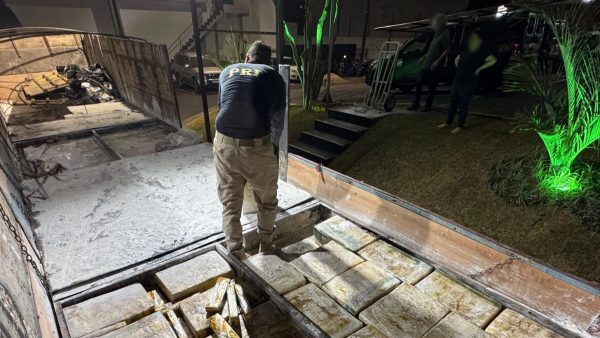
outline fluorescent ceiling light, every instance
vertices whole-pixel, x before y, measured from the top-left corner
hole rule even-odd
[[[506,14],[507,14],[508,10],[508,8],[504,5],[502,5],[498,7],[496,15],[497,19],[499,17],[501,17]]]

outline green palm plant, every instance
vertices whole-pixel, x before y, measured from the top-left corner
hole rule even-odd
[[[298,52],[296,38],[292,35],[286,22],[283,22],[284,30],[284,36],[292,48],[293,58],[298,68],[299,77],[302,89],[303,103],[303,109],[311,109],[320,91],[324,75],[327,71],[327,63],[321,61],[321,54],[325,24],[328,18],[332,18],[333,22],[337,22],[339,11],[339,0],[304,0],[305,18],[303,40],[303,49],[301,53]],[[335,1],[333,16],[329,16],[329,12],[331,1]],[[332,32],[329,32],[329,38],[332,39]],[[318,17],[314,14],[318,12],[320,10]]]
[[[244,61],[245,54],[247,50],[247,41],[244,39],[243,34],[234,32],[234,28],[230,26],[230,32],[224,37],[225,45],[222,50],[213,54],[209,53],[204,56],[206,58],[222,69],[223,69],[232,64],[245,62]]]
[[[538,102],[527,115],[525,126],[536,131],[545,145],[549,158],[549,167],[538,172],[538,177],[543,188],[552,194],[576,192],[582,189],[580,176],[572,170],[574,162],[584,150],[600,140],[600,6],[593,3],[587,4],[580,1],[553,3],[538,0],[520,2],[523,7],[541,16],[551,30],[556,40],[562,60],[562,67],[558,73],[548,74],[541,71],[535,57],[517,56],[505,71],[505,88],[509,91],[527,92],[539,98]]]

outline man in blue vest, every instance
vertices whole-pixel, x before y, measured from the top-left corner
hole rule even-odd
[[[277,147],[282,132],[286,100],[285,84],[281,76],[269,65],[271,58],[271,48],[262,41],[256,41],[250,47],[245,58],[245,63],[232,64],[222,71],[219,81],[219,111],[216,121],[216,132],[213,149],[218,183],[218,194],[223,207],[222,220],[228,251],[241,258],[245,257],[242,239],[241,215],[245,185],[250,183],[258,209],[258,232],[260,240],[259,252],[268,252],[272,250],[272,237],[278,205],[277,195],[278,167]]]

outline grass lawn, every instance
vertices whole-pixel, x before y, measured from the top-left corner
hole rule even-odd
[[[564,208],[539,205],[525,207],[513,204],[499,197],[489,189],[488,182],[491,167],[499,160],[533,153],[542,149],[540,141],[533,133],[510,134],[511,124],[502,120],[470,116],[468,128],[462,133],[452,136],[449,129],[439,129],[435,127],[444,120],[440,115],[389,116],[371,129],[331,164],[332,168],[444,216],[559,269],[591,281],[600,282],[600,234],[583,227],[578,218]]]
[[[202,112],[197,115],[195,115],[183,121],[182,122],[184,128],[190,129],[196,131],[200,135],[202,135],[202,139],[205,143],[206,141],[204,117]],[[209,109],[209,116],[211,124],[211,133],[214,138],[216,116],[218,112],[218,107],[213,107]]]
[[[301,106],[297,105],[291,105],[289,111],[289,122],[288,139],[290,143],[298,141],[300,137],[301,131],[308,131],[314,129],[314,119],[322,119],[327,117],[327,113],[325,108],[321,107],[316,107],[312,110],[308,111],[304,111]]]

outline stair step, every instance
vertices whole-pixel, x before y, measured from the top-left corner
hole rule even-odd
[[[362,126],[347,122],[335,119],[316,119],[315,122],[315,129],[335,135],[349,140],[356,141],[368,128]]]
[[[336,119],[342,121],[366,127],[370,127],[374,125],[377,121],[383,117],[378,114],[370,113],[365,113],[357,112],[354,107],[336,107],[332,108],[328,108],[328,117],[332,119]]]
[[[344,151],[353,142],[347,139],[339,137],[335,135],[325,132],[317,130],[303,131],[300,136],[300,140],[304,142],[315,146],[338,154]]]
[[[289,146],[289,150],[290,152],[304,157],[315,162],[323,164],[327,164],[331,162],[337,155],[334,153],[314,146],[300,141],[299,142],[291,143]]]

